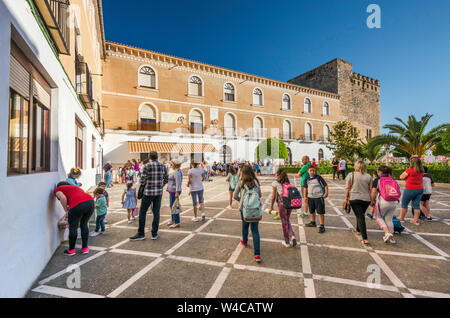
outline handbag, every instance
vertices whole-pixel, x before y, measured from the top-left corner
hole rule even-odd
[[[346,200],[343,205],[343,210],[349,214],[351,211],[351,209],[350,200]],[[354,171],[352,174],[352,179],[350,191],[351,192],[353,186],[354,180]]]
[[[176,199],[173,205],[171,210],[171,214],[177,214],[181,213],[181,208],[179,200],[179,198],[176,198]]]
[[[133,217],[137,217],[139,215],[139,211],[138,207],[137,207],[133,209],[132,214]]]
[[[137,197],[138,199],[142,199],[143,197],[146,184],[141,184],[138,190],[138,194]]]

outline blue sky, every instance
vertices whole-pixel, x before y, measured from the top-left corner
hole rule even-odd
[[[338,57],[351,62],[354,71],[381,80],[381,101],[382,125],[393,122],[394,117],[406,118],[410,113],[419,117],[428,112],[434,114],[431,125],[436,125],[450,121],[450,0],[406,0],[293,0],[289,1],[275,0],[190,0],[141,1],[127,0],[124,6],[122,0],[105,0],[103,4],[106,39],[112,41],[139,47],[270,78],[285,81]],[[366,24],[367,14],[366,9],[371,2],[381,6],[381,29],[369,29]]]

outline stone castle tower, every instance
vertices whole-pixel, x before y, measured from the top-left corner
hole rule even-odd
[[[380,105],[380,85],[379,81],[353,72],[351,63],[338,58],[331,61],[297,77],[288,81],[290,83],[326,91],[340,95],[340,105],[342,120],[349,120],[359,130],[361,138],[378,136],[381,132]]]

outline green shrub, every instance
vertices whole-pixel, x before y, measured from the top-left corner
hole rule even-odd
[[[450,183],[450,165],[446,163],[434,163],[425,165],[428,167],[428,174],[432,177],[434,182],[445,183]],[[393,177],[398,180],[400,176],[405,170],[409,168],[409,164],[405,163],[392,163]],[[329,161],[324,161],[318,166],[317,173],[321,175],[332,174],[332,167]],[[302,166],[300,165],[288,165],[282,166],[287,173],[294,174],[298,173]],[[368,172],[371,176],[375,172],[382,163],[378,163],[374,164],[368,164]],[[351,164],[347,164],[347,174],[354,171],[354,166]]]

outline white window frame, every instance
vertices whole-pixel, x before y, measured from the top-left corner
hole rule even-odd
[[[158,74],[156,69],[152,66],[145,64],[147,65],[141,65],[138,69],[138,87],[141,88],[154,89],[158,89]],[[152,69],[155,74],[155,87],[150,87],[141,85],[140,78],[142,75],[146,75],[140,73],[143,67],[148,67]],[[152,75],[147,75],[150,76]]]
[[[235,114],[232,112],[226,112],[224,115],[223,119],[224,121],[224,136],[227,137],[233,137],[238,136],[237,128],[238,126],[238,120],[236,114]],[[230,136],[225,134],[225,129],[229,129],[234,127],[225,127],[226,121],[226,119],[227,115],[231,115],[234,119],[234,126],[235,124],[234,130],[234,134]]]
[[[264,128],[265,130],[265,125],[264,118],[260,116],[255,116],[253,120],[253,129],[254,137],[259,138],[263,138],[265,137]],[[256,127],[256,123],[257,119],[260,119],[262,124],[262,127]],[[260,132],[258,133],[256,133],[259,128]]]
[[[260,107],[264,107],[264,91],[259,87],[255,87],[254,89],[253,87],[252,94],[252,106]],[[257,90],[257,89],[261,91],[261,104],[255,104],[254,102],[255,90]]]
[[[309,122],[305,122],[304,129],[304,134],[305,140],[310,141],[314,140],[313,139],[314,132],[313,128],[314,130],[312,123],[308,121]],[[308,139],[307,137],[308,135],[307,130],[307,126],[310,125],[311,129],[310,130],[310,134]]]
[[[205,97],[204,90],[205,82],[203,78],[197,74],[190,74],[187,81],[187,95],[191,97],[195,97],[200,98]],[[200,79],[201,83],[201,91],[202,96],[198,95],[191,94],[190,87],[190,82],[192,77],[196,77]]]
[[[144,106],[148,106],[153,107],[153,108],[155,112],[155,117],[156,123],[159,123],[159,111],[156,105],[150,102],[145,102],[141,104],[138,109],[138,120],[142,119],[141,118],[140,114]]]
[[[282,105],[281,109],[284,110],[292,110],[292,99],[290,95],[291,94],[285,93],[282,96]],[[284,105],[284,97],[287,96],[289,97],[289,108],[285,108]]]
[[[307,96],[304,100],[304,108],[303,112],[305,113],[309,113],[309,114],[313,112],[312,100],[309,98]],[[310,109],[310,111],[306,111],[306,103],[307,99],[309,101]]]
[[[330,116],[331,111],[330,110],[331,106],[330,108],[330,103],[326,101],[323,102],[322,111],[322,115],[325,116]],[[325,108],[326,110],[325,104],[328,105],[328,113],[325,113]]]
[[[282,133],[283,139],[292,139],[292,122],[290,120],[286,119],[283,120]],[[285,134],[286,132],[284,128],[285,127],[285,123],[288,123],[289,125],[290,130],[289,131],[289,138],[285,138]]]
[[[224,83],[223,88],[223,101],[225,102],[229,102],[234,103],[232,102],[237,102],[237,91],[236,87],[233,83],[229,82],[225,82],[227,83]],[[231,101],[226,99],[225,96],[225,87],[228,83],[229,84],[233,86],[234,92],[234,100]]]

